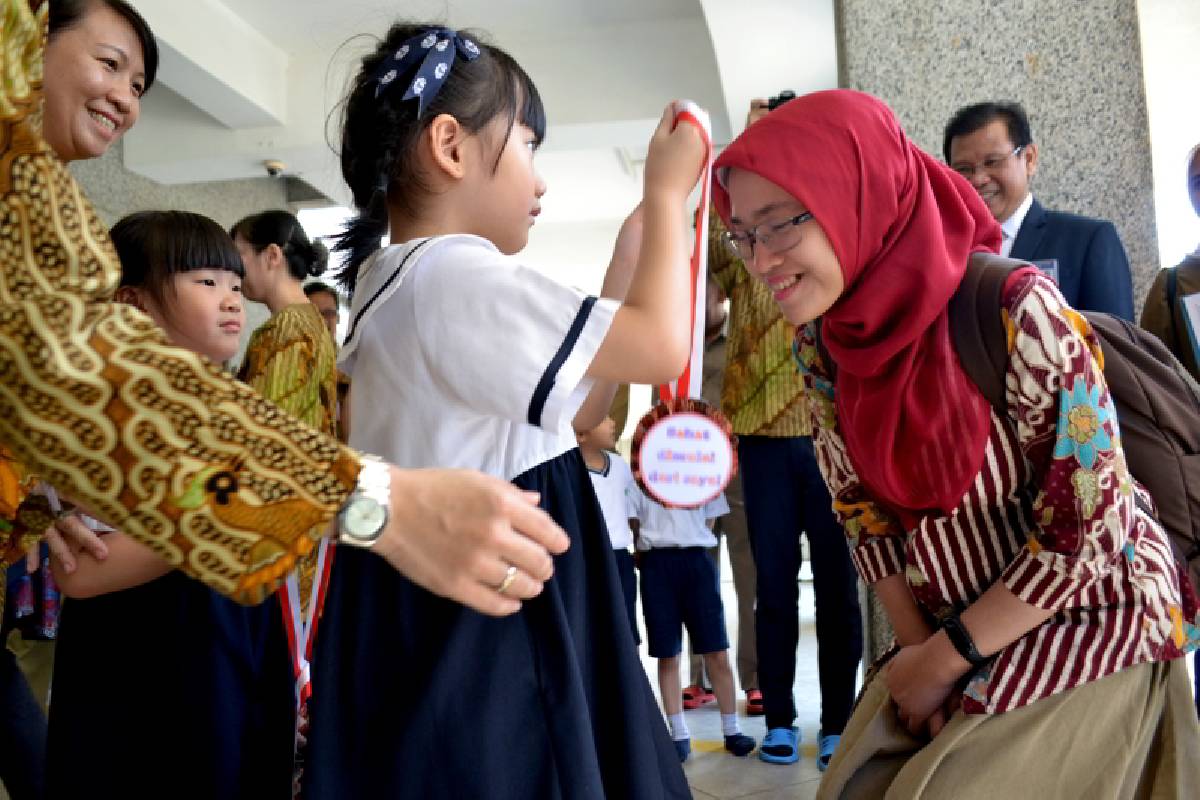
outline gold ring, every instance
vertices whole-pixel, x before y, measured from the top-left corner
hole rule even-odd
[[[509,565],[503,579],[496,589],[497,593],[504,594],[515,580],[518,571],[516,566]]]

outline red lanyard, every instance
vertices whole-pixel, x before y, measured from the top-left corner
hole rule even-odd
[[[311,696],[311,658],[321,610],[325,602],[327,586],[335,549],[330,539],[325,536],[319,545],[311,597],[307,612],[302,619],[302,606],[299,594],[299,582],[295,571],[288,576],[284,586],[278,591],[292,664],[295,687],[297,712],[303,707]]]
[[[700,397],[702,389],[702,366],[704,347],[704,321],[706,300],[707,260],[709,196],[713,161],[713,150],[709,117],[701,108],[693,103],[685,102],[676,115],[676,123],[685,122],[695,125],[702,135],[706,149],[705,165],[701,177],[700,200],[696,216],[695,235],[690,261],[691,283],[691,314],[692,340],[690,356],[680,377],[674,381],[659,387],[660,401],[668,403],[675,397]]]

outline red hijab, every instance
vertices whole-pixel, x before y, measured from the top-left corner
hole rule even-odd
[[[829,239],[843,271],[846,290],[822,318],[823,339],[837,365],[836,404],[841,432],[857,475],[875,499],[894,509],[909,527],[924,513],[951,513],[981,468],[989,433],[989,406],[960,365],[949,338],[947,306],[963,276],[972,251],[998,251],[1002,232],[977,194],[965,180],[911,143],[888,106],[872,96],[846,89],[800,96],[746,129],[716,160],[717,177],[730,167],[751,171],[783,188],[811,211]],[[714,180],[714,199],[719,214],[728,223],[731,202],[721,180]]]

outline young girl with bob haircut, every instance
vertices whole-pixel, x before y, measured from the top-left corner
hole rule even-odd
[[[472,34],[426,25],[396,24],[366,59],[345,103],[341,159],[359,213],[337,246],[350,256],[340,279],[354,295],[341,365],[350,373],[350,443],[406,467],[475,467],[540,495],[541,505],[571,537],[543,591],[508,620],[489,619],[389,573],[356,548],[340,545],[316,649],[309,762],[304,791],[313,797],[682,798],[691,795],[637,655],[606,529],[573,433],[602,421],[617,382],[657,383],[679,375],[687,358],[690,296],[683,205],[701,170],[705,147],[698,132],[668,109],[649,143],[643,204],[622,229],[601,297],[588,297],[524,267],[512,256],[524,248],[546,189],[532,162],[546,129],[542,102],[531,79],[509,55]],[[495,591],[503,595],[529,579],[521,570],[498,559],[491,563]],[[380,238],[390,231],[391,245],[379,250]]]
[[[861,576],[878,594],[895,629],[898,650],[867,684],[821,785],[818,797],[983,797],[999,792],[1030,797],[1200,796],[1200,737],[1182,655],[1197,646],[1196,599],[1159,523],[1144,510],[1153,501],[1128,472],[1096,337],[1085,318],[1066,306],[1054,283],[1031,267],[1013,272],[997,310],[1008,330],[1007,416],[997,416],[960,365],[951,340],[947,308],[974,251],[997,251],[1001,231],[968,182],[914,146],[884,103],[865,94],[840,89],[795,99],[748,128],[718,159],[714,197],[735,246],[753,275],[767,283],[786,318],[799,326],[796,349],[814,414],[816,453]],[[837,371],[819,357],[813,322],[820,317],[821,337]]]
[[[288,651],[278,603],[273,598],[257,606],[243,606],[173,569],[161,555],[119,532],[102,535],[109,553],[102,562],[77,549],[70,573],[57,558],[54,572],[66,596],[56,657],[49,728],[47,794],[51,797],[142,797],[153,796],[255,798],[288,796],[291,780],[294,715]],[[116,298],[144,310],[174,343],[220,364],[236,354],[244,321],[241,261],[229,235],[211,219],[179,210],[135,213],[119,221],[110,234],[123,269]],[[227,477],[218,473],[187,487],[174,501],[182,511],[222,492]],[[229,513],[236,513],[237,497],[225,497]],[[155,380],[149,371],[140,380]]]

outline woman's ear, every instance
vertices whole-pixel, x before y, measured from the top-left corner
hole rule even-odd
[[[147,311],[141,292],[137,288],[130,286],[119,287],[114,296],[115,301],[133,306],[143,312]]]
[[[276,268],[285,264],[285,258],[281,247],[275,243],[271,243],[261,252],[260,256],[265,261],[265,265],[271,268]]]
[[[433,169],[448,178],[458,180],[465,176],[465,154],[463,145],[467,137],[467,132],[454,116],[447,114],[439,114],[429,125],[423,138]]]

